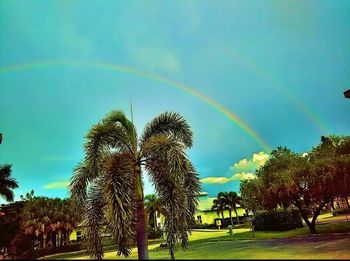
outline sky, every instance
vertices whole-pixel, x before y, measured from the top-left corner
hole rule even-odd
[[[132,103],[135,123],[139,134],[147,122],[160,113],[167,111],[177,111],[188,121],[194,133],[194,147],[187,152],[202,179],[202,190],[214,196],[220,191],[239,191],[240,180],[253,177],[255,169],[265,163],[271,149],[284,145],[297,152],[308,151],[319,143],[321,135],[348,135],[350,131],[350,100],[344,98],[343,91],[350,88],[350,1],[275,0],[257,1],[103,1],[1,0],[0,5],[0,130],[3,134],[3,142],[0,146],[0,164],[12,163],[12,175],[19,181],[19,188],[15,190],[16,198],[34,188],[36,196],[67,197],[69,193],[67,187],[73,169],[83,157],[84,137],[92,124],[97,123],[105,114],[114,109],[122,110],[130,117],[130,100]],[[145,194],[152,193],[153,189],[145,174]]]

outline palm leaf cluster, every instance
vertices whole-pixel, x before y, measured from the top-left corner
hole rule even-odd
[[[232,216],[232,211],[234,211],[236,215],[238,225],[239,223],[239,218],[237,214],[237,207],[242,204],[242,199],[236,192],[232,191],[228,192],[219,192],[216,199],[213,200],[213,204],[212,209],[216,211],[218,216],[221,214],[222,218],[224,218],[224,210],[228,210],[230,218],[231,224],[232,225],[233,225]]]
[[[85,156],[82,162],[76,167],[71,182],[71,195],[85,206],[85,216],[87,248],[92,258],[99,259],[103,258],[103,250],[101,242],[101,224],[106,222],[112,233],[116,246],[118,255],[128,256],[132,245],[136,240],[138,244],[139,258],[148,258],[147,254],[139,255],[143,251],[147,251],[147,247],[141,241],[147,241],[145,222],[145,215],[141,176],[142,170],[147,173],[164,205],[163,213],[165,217],[165,230],[171,255],[173,258],[176,242],[181,241],[182,247],[186,247],[188,240],[188,233],[194,221],[194,214],[197,202],[197,196],[200,190],[200,184],[198,176],[194,167],[186,154],[186,150],[192,146],[192,132],[188,124],[179,114],[168,112],[159,115],[145,126],[143,133],[139,138],[134,124],[127,119],[122,111],[112,111],[90,129],[86,137],[85,150]]]
[[[3,164],[5,165],[0,165],[0,196],[1,196],[7,201],[12,202],[14,198],[14,196],[13,189],[18,188],[18,186],[17,181],[13,178],[11,176],[11,165],[7,164]]]

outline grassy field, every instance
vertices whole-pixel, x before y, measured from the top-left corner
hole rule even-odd
[[[227,235],[227,229],[217,230],[195,230],[190,237],[190,243],[188,249],[183,252],[180,247],[176,253],[176,257],[180,259],[281,259],[285,258],[316,259],[350,259],[350,235],[342,234],[329,236],[321,234],[350,232],[350,222],[340,222],[342,217],[337,217],[333,218],[328,214],[320,216],[319,223],[316,228],[320,235],[312,236],[307,227],[300,228],[293,230],[279,232],[265,231],[261,231],[255,232],[255,238],[249,229],[242,226],[239,228],[234,228],[232,236]],[[150,259],[169,259],[168,248],[159,248],[160,241],[149,241]],[[80,252],[54,255],[44,259],[89,259],[89,257]],[[116,253],[108,247],[105,252],[105,259],[126,259],[121,257],[116,257]],[[137,251],[135,247],[129,259],[137,259]],[[326,219],[328,223],[323,223]]]

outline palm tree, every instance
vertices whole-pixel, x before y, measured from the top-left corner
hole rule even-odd
[[[181,240],[183,249],[188,245],[188,233],[194,221],[194,215],[198,201],[197,196],[200,190],[200,182],[194,167],[187,157],[185,150],[192,146],[192,132],[186,120],[176,113],[162,113],[146,125],[143,133],[139,139],[134,124],[127,119],[122,111],[113,111],[108,114],[98,123],[92,126],[86,137],[85,150],[85,158],[75,169],[70,185],[72,197],[86,206],[85,222],[87,226],[87,247],[91,257],[98,259],[103,258],[103,250],[100,237],[101,222],[105,219],[111,230],[117,246],[117,255],[129,256],[132,241],[136,238],[139,259],[148,259],[147,233],[146,226],[142,179],[142,168],[145,169],[154,185],[157,193],[164,203],[165,230],[171,258],[174,258],[174,248],[177,241]]]
[[[14,196],[13,189],[18,188],[18,184],[16,180],[15,179],[11,177],[11,165],[7,164],[3,164],[5,165],[0,165],[0,196],[2,196],[6,201],[11,202],[14,200]]]
[[[146,213],[148,213],[149,219],[152,220],[153,224],[153,227],[156,232],[157,228],[157,213],[163,213],[164,211],[164,205],[161,199],[154,194],[150,194],[145,196],[145,205]]]
[[[212,210],[216,210],[218,217],[221,214],[222,219],[224,219],[224,210],[226,209],[225,192],[219,192],[217,196],[217,199],[214,199],[213,202]]]
[[[232,210],[235,212],[237,220],[237,223],[240,224],[239,222],[239,218],[237,212],[237,204],[241,204],[242,198],[238,196],[236,192],[231,191],[231,192],[225,194],[225,199],[227,208],[229,212],[231,223],[231,225],[233,225],[232,218]]]

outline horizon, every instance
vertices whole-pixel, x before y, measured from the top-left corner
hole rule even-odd
[[[254,175],[255,169],[265,163],[271,150],[282,145],[300,153],[307,152],[320,143],[321,136],[348,134],[350,129],[349,113],[350,103],[342,93],[350,87],[350,29],[347,25],[350,18],[350,2],[320,1],[316,2],[274,1],[259,2],[223,1],[218,6],[209,1],[167,2],[169,3],[140,1],[121,2],[107,1],[101,6],[99,2],[69,1],[1,1],[0,6],[2,35],[0,43],[0,131],[4,135],[0,148],[0,164],[12,164],[12,175],[19,183],[19,188],[15,190],[15,199],[33,189],[36,196],[68,197],[67,185],[73,169],[83,157],[84,137],[91,126],[101,120],[104,115],[115,109],[122,110],[130,118],[130,101],[133,107],[133,119],[139,135],[147,122],[160,113],[167,111],[179,112],[189,123],[194,133],[194,146],[187,152],[202,180],[202,189],[214,198],[219,191],[239,191],[240,180]],[[154,191],[149,180],[144,178],[144,193],[149,194]]]

